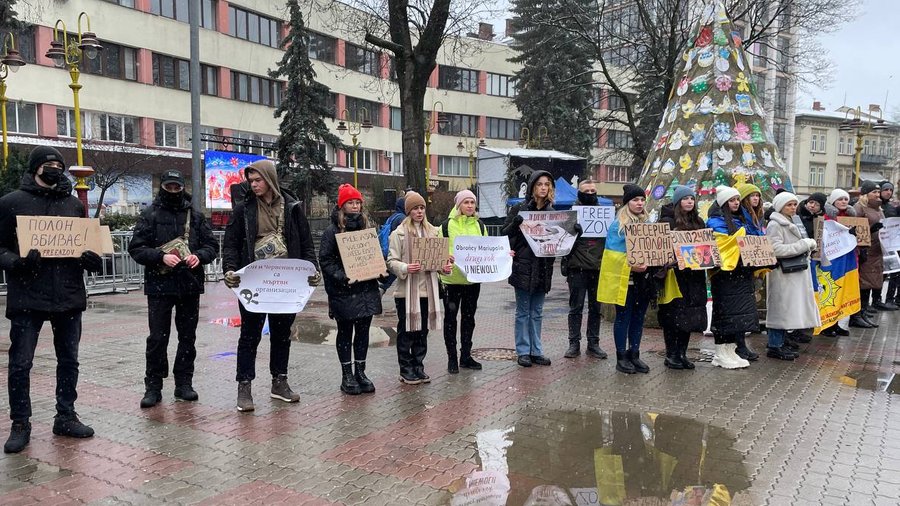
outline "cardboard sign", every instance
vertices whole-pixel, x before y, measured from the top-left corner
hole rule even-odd
[[[112,239],[110,227],[108,226],[100,226],[100,234],[102,254],[111,254],[115,253],[115,247]]]
[[[879,232],[879,237],[883,251],[896,251],[900,250],[900,218],[896,217],[891,217],[883,220],[882,222],[884,226]]]
[[[606,237],[608,232],[609,227],[615,218],[616,211],[614,206],[573,206],[571,209],[577,212],[577,222],[582,228],[582,237],[589,238]]]
[[[370,280],[387,274],[387,268],[382,254],[379,240],[375,227],[363,230],[340,233],[335,236],[344,270],[347,277],[351,282]]]
[[[855,229],[856,237],[858,246],[871,246],[871,237],[868,219],[864,217],[845,217],[837,217],[837,221],[844,225]]]
[[[423,271],[441,271],[447,263],[450,257],[449,248],[449,238],[441,237],[417,237],[413,239],[413,249],[411,253],[412,262],[419,262]]]
[[[721,257],[711,228],[688,231],[671,231],[670,235],[672,239],[674,252],[680,269],[706,270],[721,265]]]
[[[510,249],[508,236],[491,237],[471,236],[456,236],[454,243],[454,263],[465,275],[467,280],[474,283],[502,281],[508,278],[512,271],[512,258],[509,253]]]
[[[37,249],[43,258],[54,258],[79,257],[84,251],[90,250],[101,255],[104,250],[102,245],[99,219],[49,216],[17,216],[17,226],[16,230],[20,252],[23,256],[32,249]]]
[[[745,236],[737,239],[738,246],[740,251],[740,256],[744,266],[749,267],[767,267],[776,264],[777,260],[775,256],[774,251],[767,237],[763,236]]]
[[[817,244],[817,249],[810,253],[810,259],[817,261],[821,260],[821,256],[823,249],[823,238],[824,222],[824,218],[820,217],[814,218],[814,237],[813,237]]]
[[[259,313],[294,314],[302,311],[315,289],[308,284],[308,277],[316,275],[316,268],[312,263],[305,260],[279,258],[256,261],[235,272],[241,279],[239,285],[232,289],[245,309],[250,312]]]
[[[633,223],[625,226],[626,258],[628,265],[662,266],[676,261],[668,223]]]
[[[856,238],[849,233],[849,228],[836,221],[830,220],[824,224],[820,247],[822,250],[821,254],[829,261],[834,260],[852,251],[856,248]]]
[[[571,252],[576,239],[575,224],[577,220],[577,211],[522,211],[518,213],[523,219],[520,229],[535,256],[540,257],[559,257],[567,255]]]

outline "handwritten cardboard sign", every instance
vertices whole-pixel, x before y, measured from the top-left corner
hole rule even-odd
[[[864,217],[846,217],[842,216],[837,218],[838,222],[847,226],[855,229],[856,237],[858,246],[871,246],[871,237],[868,219]]]
[[[441,271],[447,263],[450,257],[449,246],[449,239],[444,237],[418,237],[413,239],[413,247],[411,256],[412,262],[419,262],[423,271]]]
[[[351,282],[375,279],[387,273],[386,265],[382,253],[376,229],[370,228],[363,230],[340,233],[335,236],[345,273]]]
[[[608,232],[609,227],[615,218],[616,211],[614,206],[573,206],[572,209],[577,212],[577,221],[582,228],[582,237],[589,238],[606,237]]]
[[[697,230],[685,231],[671,231],[670,235],[672,239],[674,252],[680,269],[686,268],[696,270],[709,269],[721,265],[721,257],[711,228]]]
[[[662,266],[676,261],[668,223],[633,223],[625,226],[626,244],[626,259],[629,265]]]
[[[745,236],[737,239],[741,259],[745,267],[765,267],[774,265],[777,261],[772,247],[767,237],[763,236]]]
[[[814,218],[814,237],[813,237],[817,244],[817,249],[810,253],[810,259],[818,261],[821,260],[821,256],[823,249],[824,218],[820,217]]]
[[[100,226],[101,244],[102,254],[111,254],[115,253],[115,248],[111,234],[110,226]]]
[[[90,250],[101,255],[104,251],[102,243],[99,219],[50,216],[17,216],[17,235],[20,253],[24,255],[32,249],[38,250],[43,258],[54,258],[79,257],[84,251]]]

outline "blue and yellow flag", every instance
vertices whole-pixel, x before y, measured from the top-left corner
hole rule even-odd
[[[860,309],[860,295],[859,276],[856,249],[831,261],[830,266],[822,266],[819,262],[815,262],[816,268],[817,299],[822,325],[814,330],[814,334],[819,334],[821,330],[830,327],[842,319],[857,313]]]

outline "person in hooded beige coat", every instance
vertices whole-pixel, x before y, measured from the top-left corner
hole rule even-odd
[[[780,266],[767,273],[767,314],[766,325],[769,341],[767,353],[770,357],[789,360],[796,358],[795,354],[783,347],[785,330],[803,329],[819,327],[821,323],[809,268],[785,274]],[[808,254],[817,247],[814,239],[804,238],[800,230],[792,221],[799,202],[796,196],[784,191],[773,199],[773,206],[776,212],[772,213],[766,231],[767,236],[779,261],[804,254],[808,263]]]

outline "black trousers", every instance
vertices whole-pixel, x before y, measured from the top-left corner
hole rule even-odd
[[[336,320],[337,324],[337,328],[336,347],[339,360],[343,365],[349,363],[354,359],[361,362],[366,360],[369,343],[369,331],[373,316],[350,320]]]
[[[456,357],[457,314],[462,311],[459,328],[460,332],[460,356],[464,358],[470,358],[475,326],[475,318],[481,285],[476,283],[468,285],[445,285],[443,332],[445,345],[449,356]]]
[[[885,302],[892,302],[900,298],[900,273],[893,273],[888,276],[888,285],[887,292],[885,295]]]
[[[74,403],[77,398],[76,390],[79,372],[78,351],[82,327],[81,323],[82,311],[75,310],[63,312],[26,311],[11,317],[8,375],[8,391],[10,407],[10,418],[14,421],[27,421],[32,415],[30,392],[30,373],[40,332],[45,321],[50,320],[57,363],[56,372],[56,408],[58,415],[67,416],[74,414]]]
[[[258,346],[260,342],[266,317],[269,319],[270,343],[270,357],[269,364],[270,372],[273,378],[280,375],[286,375],[289,361],[291,328],[295,318],[296,314],[277,314],[255,313],[249,312],[240,304],[241,326],[237,354],[237,381],[251,381],[255,379],[255,367]]]
[[[422,319],[422,330],[413,332],[406,331],[406,303],[405,298],[394,298],[398,317],[397,336],[396,346],[401,374],[412,374],[415,369],[424,367],[423,362],[427,352],[427,332],[428,298],[420,298],[420,308]]]
[[[584,305],[587,296],[588,314],[586,336],[588,340],[598,340],[601,321],[601,306],[597,299],[599,271],[588,271],[576,270],[567,276],[567,282],[569,289],[568,338],[572,340],[580,340]]]
[[[163,379],[168,376],[169,367],[167,350],[170,337],[173,309],[175,314],[175,325],[178,342],[173,369],[173,373],[176,385],[191,385],[196,355],[196,332],[199,315],[200,294],[189,294],[185,295],[148,295],[148,316],[150,333],[146,343],[146,363],[145,384],[148,389],[161,390]]]

